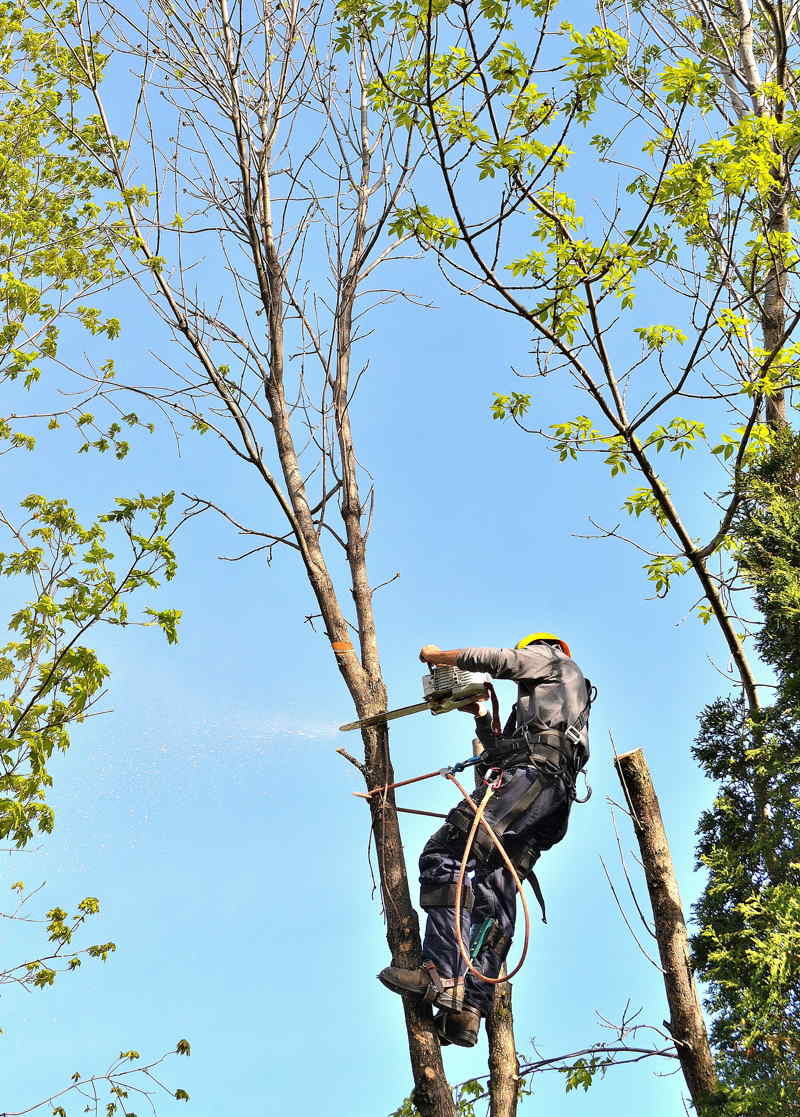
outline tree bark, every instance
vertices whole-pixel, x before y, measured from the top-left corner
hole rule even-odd
[[[615,766],[632,813],[651,903],[666,993],[670,1011],[669,1030],[674,1040],[686,1084],[698,1113],[718,1094],[719,1088],[699,999],[694,981],[687,933],[681,900],[659,804],[643,752],[638,749],[616,757]]]
[[[422,960],[419,921],[411,900],[402,841],[393,794],[391,790],[383,795],[370,796],[370,805],[386,926],[386,934],[393,964],[405,968],[417,968]],[[414,1081],[413,1101],[422,1117],[456,1117],[455,1102],[444,1071],[439,1041],[434,1029],[430,1007],[403,998],[408,1045]],[[394,777],[388,749],[388,731],[386,725],[363,729],[366,763],[366,781],[371,791],[392,782]]]
[[[514,1028],[511,984],[507,982],[495,986],[491,1010],[485,1021],[489,1049],[488,1062],[489,1071],[490,1117],[516,1117],[519,1093],[519,1063],[516,1050]],[[483,744],[475,737],[472,743],[474,757],[483,753]],[[503,966],[501,974],[505,975],[507,967]],[[476,775],[476,790],[478,784]]]
[[[495,986],[495,993],[492,1010],[486,1021],[486,1025],[489,1047],[488,1065],[490,1073],[490,1117],[516,1117],[519,1095],[519,1063],[515,1045],[511,982]]]
[[[786,342],[787,294],[790,273],[787,259],[786,239],[789,233],[789,199],[791,191],[789,169],[786,156],[775,143],[774,148],[779,165],[773,175],[774,185],[767,202],[763,232],[770,238],[772,258],[759,305],[764,349],[769,354],[777,353]],[[737,0],[739,31],[739,57],[751,100],[752,110],[759,117],[768,116],[770,109],[764,95],[762,78],[756,54],[752,13],[748,0]],[[767,42],[773,53],[774,79],[781,88],[786,87],[786,44],[773,26],[773,35]],[[765,399],[765,415],[768,425],[775,430],[787,425],[785,394],[782,390]],[[783,106],[776,105],[774,111],[778,120],[783,121]]]
[[[198,134],[220,137],[238,176],[209,202],[222,228],[235,229],[236,265],[230,269],[244,310],[253,296],[260,300],[266,336],[258,340],[218,310],[210,311],[187,295],[179,259],[177,282],[153,262],[158,259],[128,188],[125,169],[89,63],[87,76],[107,138],[111,171],[120,187],[136,253],[151,269],[156,290],[152,300],[192,353],[207,381],[208,396],[222,401],[218,410],[209,404],[208,422],[240,458],[255,468],[286,516],[286,532],[264,536],[297,549],[336,662],[360,719],[385,709],[387,696],[380,663],[366,553],[371,503],[360,495],[349,409],[354,389],[349,379],[354,320],[363,272],[393,209],[393,197],[382,200],[370,222],[369,201],[386,176],[386,152],[368,129],[363,51],[356,81],[360,81],[356,134],[337,132],[331,150],[354,150],[357,167],[340,166],[337,172],[357,199],[352,211],[345,205],[330,216],[330,244],[338,246],[333,278],[337,301],[323,335],[306,306],[302,268],[304,238],[297,238],[285,191],[274,184],[289,172],[274,167],[276,150],[285,165],[287,137],[304,95],[297,100],[296,83],[325,110],[331,91],[324,83],[329,72],[302,40],[320,13],[314,6],[277,8],[265,0],[255,31],[245,30],[226,0],[208,6],[218,29],[195,19],[190,4],[155,5],[147,10],[160,32],[159,64],[181,92],[188,64],[201,91],[185,100],[177,93],[180,110],[197,122]],[[393,795],[370,798],[388,943],[395,965],[411,968],[421,964],[420,926],[411,900]],[[421,1117],[457,1117],[429,1007],[404,1003],[414,1083],[414,1102]],[[287,386],[296,336],[285,324],[302,322],[304,346],[319,359],[320,384],[312,442],[320,452],[312,467],[305,456],[310,432],[296,412],[308,420],[302,379]],[[364,762],[360,767],[370,791],[393,781],[386,726],[363,730]],[[217,351],[226,345],[248,373],[245,390],[225,377]],[[345,532],[344,540],[324,518],[332,493],[341,492],[338,505]],[[347,573],[329,562],[323,542],[333,538],[343,547]],[[323,481],[320,503],[307,486],[318,473],[339,482]],[[224,407],[234,424],[238,440],[215,422]],[[206,155],[213,185],[215,161],[210,147],[190,156]],[[279,462],[274,474],[266,460],[271,444]],[[95,49],[88,33],[82,44],[88,60]],[[353,599],[357,623],[350,623],[345,603]],[[349,129],[350,111],[341,111],[341,130]],[[307,167],[310,155],[300,152],[298,166]],[[199,406],[191,398],[180,414]]]

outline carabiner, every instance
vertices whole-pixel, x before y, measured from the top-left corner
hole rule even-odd
[[[487,770],[482,781],[485,786],[489,787],[494,791],[499,790],[502,786],[505,773],[503,769],[498,767],[492,767]]]
[[[441,770],[440,774],[445,775],[448,773],[453,774],[459,773],[470,767],[480,763],[481,757],[479,756],[474,756]]]
[[[573,798],[575,803],[580,804],[586,803],[592,796],[592,788],[588,780],[588,777],[585,770],[582,769],[578,774],[578,776],[583,776],[586,788],[586,793],[584,797],[578,797],[576,793],[576,788],[573,786]]]

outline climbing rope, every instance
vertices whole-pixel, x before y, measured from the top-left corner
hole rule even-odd
[[[480,762],[481,757],[473,757],[452,766],[376,788],[367,793],[353,792],[354,796],[369,800],[373,795],[418,782],[440,775],[451,781],[457,788],[474,813],[473,823],[467,838],[456,885],[455,906],[455,936],[460,954],[468,969],[478,979],[491,984],[500,984],[509,980],[519,972],[527,956],[530,936],[530,914],[522,883],[515,868],[502,843],[484,816],[486,808],[495,790],[500,787],[503,774],[501,769],[490,769],[484,780],[487,790],[479,806],[456,778],[456,772],[460,772]],[[494,978],[486,976],[477,969],[464,943],[461,931],[462,898],[466,869],[478,828],[482,824],[496,848],[505,866],[511,873],[522,904],[525,926],[522,953],[514,969],[505,975]],[[410,813],[431,814],[433,812],[411,811],[407,808],[395,808]],[[493,781],[488,778],[491,772],[500,773]]]
[[[483,816],[487,806],[495,790],[501,786],[503,775],[502,769],[490,769],[484,780],[487,790],[480,804],[476,804],[452,773],[448,772],[446,777],[454,783],[474,812],[474,818],[466,843],[456,884],[455,905],[455,935],[460,954],[469,972],[479,979],[490,984],[500,984],[508,981],[520,971],[527,955],[530,936],[530,915],[522,884],[515,868],[502,843]],[[492,978],[478,970],[464,943],[461,928],[462,900],[463,888],[467,865],[478,828],[482,824],[489,835],[506,867],[511,873],[522,904],[525,924],[524,938],[521,956],[515,967],[505,975]],[[493,772],[500,773],[494,780],[489,779]]]

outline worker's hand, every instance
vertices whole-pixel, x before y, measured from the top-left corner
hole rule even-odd
[[[420,649],[419,658],[422,663],[429,663],[429,657],[432,657],[435,653],[441,651],[440,647],[434,644],[426,644]]]
[[[476,717],[483,717],[487,712],[486,702],[479,700],[466,706],[460,707],[460,711],[474,715]]]

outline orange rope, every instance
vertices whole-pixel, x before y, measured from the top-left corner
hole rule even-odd
[[[455,908],[455,935],[460,954],[468,969],[474,976],[487,983],[498,984],[508,981],[519,972],[525,960],[528,950],[530,934],[530,915],[522,884],[514,866],[500,841],[489,824],[482,816],[493,793],[493,789],[490,784],[480,806],[475,803],[452,773],[447,776],[456,786],[476,814],[467,839],[456,885]],[[505,865],[511,873],[522,903],[525,922],[524,942],[520,958],[514,969],[505,975],[494,978],[486,976],[475,967],[463,941],[461,929],[462,895],[466,868],[478,827],[482,824],[498,851]]]
[[[372,796],[398,787],[402,787],[440,775],[445,774],[446,770],[438,769],[437,770],[415,777],[405,780],[381,786],[373,789],[367,793],[353,792],[354,796],[368,799]]]
[[[522,883],[511,860],[490,825],[482,816],[493,793],[490,785],[479,807],[452,773],[444,768],[412,778],[376,788],[367,793],[353,792],[353,796],[369,799],[377,793],[423,781],[437,775],[443,775],[454,784],[476,815],[468,836],[456,886],[455,907],[455,935],[460,954],[470,972],[485,983],[498,984],[508,981],[519,972],[527,955],[530,936],[530,915]],[[461,930],[462,895],[467,863],[479,824],[483,826],[497,849],[503,862],[511,873],[522,904],[525,923],[524,941],[521,956],[514,969],[502,977],[492,978],[483,974],[475,967],[463,941]],[[413,811],[407,808],[395,808],[408,813],[431,814],[432,812]]]

